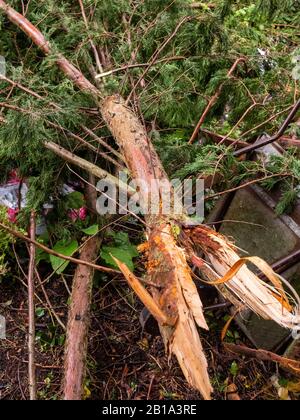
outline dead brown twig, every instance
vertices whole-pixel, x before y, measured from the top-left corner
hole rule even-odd
[[[257,359],[263,361],[270,361],[275,363],[279,363],[282,367],[287,369],[298,376],[300,375],[300,362],[295,360],[289,359],[278,355],[269,351],[264,350],[260,349],[252,349],[245,346],[237,345],[230,343],[224,343],[224,346],[227,351],[237,354]]]
[[[300,99],[298,99],[298,100],[294,105],[291,111],[280,128],[276,134],[266,140],[257,142],[254,144],[252,144],[243,148],[239,150],[234,153],[234,156],[238,157],[246,153],[252,152],[258,148],[262,147],[275,142],[276,141],[282,136],[297,113],[300,108]]]
[[[100,271],[113,274],[120,274],[119,271],[95,264],[86,261],[71,257],[66,256],[59,253],[32,239],[13,229],[9,227],[2,223],[0,223],[0,228],[3,229],[12,235],[26,242],[34,245],[49,254],[70,262],[87,266],[92,268],[96,270],[96,271]]]

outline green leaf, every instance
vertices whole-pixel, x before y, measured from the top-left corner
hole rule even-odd
[[[101,257],[106,263],[107,264],[115,268],[119,268],[115,262],[112,257],[112,256],[116,258],[122,262],[127,265],[127,266],[132,272],[134,269],[134,265],[132,261],[133,256],[136,256],[129,251],[124,250],[120,248],[117,248],[105,246],[102,250],[101,253]]]
[[[232,362],[230,369],[230,373],[234,376],[238,376],[237,375],[239,371],[239,367],[236,361]]]
[[[48,253],[39,248],[37,248],[36,251],[36,264],[38,264],[42,261],[50,262],[50,258]],[[48,232],[46,232],[38,237],[38,242],[44,245],[48,245],[49,241],[49,236]]]
[[[99,226],[97,225],[93,225],[85,229],[82,229],[82,233],[83,232],[87,235],[92,236],[96,235],[99,231]]]
[[[82,193],[76,191],[66,195],[65,200],[67,208],[74,209],[79,209],[85,205],[84,197]]]
[[[42,318],[45,314],[45,310],[43,308],[37,307],[39,308],[36,308],[35,312],[37,317],[40,318]]]
[[[114,268],[118,268],[115,262],[112,257],[116,258],[122,262],[127,265],[127,266],[132,272],[134,269],[133,259],[139,255],[136,247],[130,243],[127,233],[123,232],[112,232],[108,235],[114,238],[114,246],[103,246],[101,253],[101,258],[110,266]]]
[[[37,248],[36,251],[36,264],[38,264],[42,261],[50,262],[48,261],[50,261],[49,254],[42,250],[43,249]]]
[[[126,232],[117,232],[111,231],[108,236],[111,236],[114,240],[115,244],[118,246],[126,246],[131,245],[128,235]]]
[[[53,249],[56,252],[65,256],[72,256],[77,249],[78,247],[78,242],[74,240],[73,241],[66,243],[65,241],[61,241],[57,242]],[[53,270],[58,274],[62,274],[66,268],[69,264],[69,261],[66,261],[61,258],[51,255],[50,256],[50,260]]]

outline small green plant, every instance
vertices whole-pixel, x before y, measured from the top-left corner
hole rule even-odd
[[[36,332],[36,341],[40,346],[40,351],[43,352],[48,350],[54,347],[60,347],[64,345],[65,341],[65,334],[61,333],[61,331],[59,327],[53,325],[49,325],[47,329],[48,330],[40,330]]]
[[[230,372],[234,378],[235,377],[238,375],[239,371],[239,366],[237,362],[235,361],[233,361],[230,368]]]
[[[11,245],[14,241],[14,237],[2,229],[0,227],[0,282],[2,277],[6,274],[8,270],[7,261],[11,247]],[[9,223],[7,217],[7,212],[6,208],[0,206],[0,222],[7,224]]]
[[[62,240],[62,241],[57,242],[53,248],[54,251],[65,256],[72,256],[78,248],[78,242],[75,240],[67,241],[67,242]],[[50,255],[50,260],[53,270],[58,274],[62,274],[65,270],[69,264],[69,261],[66,261],[61,258],[57,257],[53,255]]]
[[[126,232],[116,232],[110,231],[108,237],[112,239],[112,246],[102,246],[101,257],[110,267],[118,268],[113,258],[114,257],[126,264],[128,268],[132,271],[134,270],[134,266],[133,259],[139,256],[136,246],[132,245]]]

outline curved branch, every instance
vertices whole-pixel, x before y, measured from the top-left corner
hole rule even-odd
[[[106,267],[95,264],[75,258],[63,255],[55,251],[36,241],[9,227],[2,223],[0,223],[0,228],[6,231],[12,235],[30,244],[32,244],[49,254],[70,262],[83,265],[94,269],[98,271],[104,272],[112,274],[120,274],[120,272],[116,270]]]

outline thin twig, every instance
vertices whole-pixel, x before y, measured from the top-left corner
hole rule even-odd
[[[114,149],[98,136],[90,129],[88,127],[82,126],[83,130],[93,138],[100,144],[106,148],[119,159],[123,161],[125,161],[124,160],[123,156]],[[120,167],[120,164],[119,165]]]
[[[98,52],[96,47],[93,41],[91,36],[89,34],[89,41],[94,54],[96,63],[99,72],[100,70],[101,74],[103,71],[103,69]],[[85,11],[84,6],[82,2],[82,0],[78,0],[80,6],[83,19],[84,23],[86,27],[87,31],[89,31],[89,27],[88,22]]]
[[[269,351],[264,350],[260,349],[252,349],[245,346],[236,345],[231,343],[225,343],[224,346],[227,351],[240,355],[243,355],[249,357],[254,358],[261,361],[269,361],[274,363],[278,363],[284,368],[289,370],[293,373],[299,376],[300,374],[300,362],[296,360],[289,359],[278,355]]]
[[[161,46],[154,54],[148,65],[134,86],[132,90],[127,99],[126,104],[128,104],[132,97],[136,89],[145,77],[151,67],[155,62],[161,53],[176,35],[179,30],[184,23],[192,19],[188,16],[185,16],[177,25],[173,32]]]
[[[66,330],[66,327],[62,321],[59,316],[54,309],[52,305],[48,295],[42,281],[37,269],[35,267],[35,273],[38,280],[43,293],[50,311],[53,315],[58,323],[62,328],[64,330]]]
[[[254,127],[253,127],[240,135],[240,138],[243,138],[247,136],[252,132],[257,130],[267,124],[281,115],[289,111],[293,108],[293,105],[283,110],[278,112],[270,117],[266,120]]]
[[[105,272],[112,274],[120,274],[120,272],[116,270],[106,267],[91,263],[75,258],[63,255],[55,251],[36,241],[9,227],[2,223],[0,223],[0,228],[8,232],[12,235],[28,243],[33,244],[47,253],[62,259],[76,264],[80,264],[88,266],[98,271]]]
[[[243,155],[243,154],[251,152],[259,148],[275,142],[276,141],[282,136],[297,113],[300,107],[300,100],[299,98],[297,102],[296,102],[288,116],[276,134],[266,140],[257,142],[239,150],[235,152],[234,151],[234,156],[238,157],[239,156]]]
[[[150,63],[148,62],[149,63],[144,63],[128,64],[121,67],[110,70],[97,75],[96,75],[95,79],[100,79],[114,74],[119,72],[126,71],[130,69],[149,67]],[[186,60],[188,58],[185,56],[172,56],[174,57],[169,57],[158,60],[152,64],[152,66],[160,64],[167,62],[176,61]]]
[[[270,179],[277,177],[282,177],[290,176],[290,174],[288,173],[281,173],[277,174],[273,174],[260,178],[252,180],[233,188],[210,195],[205,197],[205,200],[211,199],[225,194],[239,190],[247,187],[247,186],[251,185]]]

